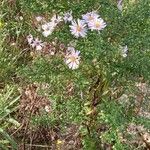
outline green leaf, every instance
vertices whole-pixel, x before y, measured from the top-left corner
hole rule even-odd
[[[9,141],[11,145],[13,150],[17,150],[17,143],[11,138],[7,132],[5,132],[1,127],[0,129],[0,133],[5,139]]]

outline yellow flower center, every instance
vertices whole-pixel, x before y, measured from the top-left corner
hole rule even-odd
[[[77,27],[77,31],[80,32],[81,32],[82,28],[78,25]]]
[[[89,22],[90,21],[94,19],[90,14],[89,18]]]
[[[98,28],[102,25],[98,22],[96,22],[95,25],[96,28]]]
[[[76,62],[76,57],[72,56],[70,56],[71,63],[72,62]]]

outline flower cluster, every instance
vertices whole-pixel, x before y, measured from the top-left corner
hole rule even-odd
[[[91,31],[95,30],[99,31],[104,29],[106,26],[106,24],[102,18],[100,18],[100,16],[94,11],[93,11],[82,15],[82,19],[77,19],[77,21],[73,20],[71,23],[70,28],[71,33],[77,38],[80,37],[85,37],[87,34],[88,29],[92,30]]]
[[[37,38],[33,38],[33,37],[31,34],[27,36],[27,41],[30,46],[31,47],[37,51],[41,53],[39,54],[48,55],[46,54],[50,55],[54,55],[56,53],[56,49],[64,50],[65,46],[63,43],[57,43],[57,40],[55,40],[52,42],[51,43],[47,42],[43,42]]]
[[[73,35],[77,38],[81,37],[85,37],[87,34],[88,29],[92,31],[95,30],[99,31],[104,29],[106,26],[106,24],[102,18],[100,18],[99,13],[98,15],[96,11],[89,12],[85,14],[82,15],[82,19],[76,19],[78,20],[73,19],[72,12],[73,11],[69,11],[65,13],[64,13],[62,17],[58,15],[53,15],[53,16],[49,22],[45,21],[45,19],[44,18],[40,16],[36,17],[36,21],[38,22],[42,22],[41,26],[39,30],[39,31],[42,30],[42,33],[44,37],[47,37],[52,34],[52,33],[58,24],[62,21],[70,23],[72,25],[69,25],[72,36]]]
[[[51,21],[49,22],[45,22],[43,25],[42,23],[42,27],[41,27],[43,31],[42,32],[42,33],[44,37],[49,37],[47,36],[51,35],[55,28],[59,23],[60,22],[62,21],[61,17],[57,15],[54,15],[51,19]]]
[[[32,35],[31,34],[27,36],[27,40],[29,45],[33,48],[35,48],[37,51],[41,51],[43,49],[45,45],[42,41],[37,38],[34,39]]]
[[[88,29],[92,31],[95,30],[99,31],[104,29],[106,27],[106,23],[104,21],[95,11],[89,12],[85,14],[82,15],[82,19],[77,19],[77,21],[74,20],[72,15],[72,11],[67,11],[69,12],[64,13],[62,17],[58,15],[53,15],[53,18],[52,16],[51,21],[47,22],[44,17],[40,16],[38,16],[35,18],[38,26],[38,31],[42,31],[43,36],[46,37],[47,37],[52,34],[58,24],[62,21],[63,21],[66,23],[70,23],[69,27],[71,32],[76,38],[81,37],[85,37],[87,34]],[[55,54],[56,48],[52,45],[46,42],[42,42],[39,38],[32,38],[34,37],[30,34],[27,38],[28,44],[37,51],[39,51],[43,54],[48,54],[53,55]],[[78,68],[79,67],[80,59],[80,51],[74,49],[76,48],[72,47],[69,46],[66,51],[65,56],[65,62],[68,67],[73,70]],[[61,47],[58,48],[61,49]]]
[[[44,43],[40,40],[37,38],[34,39],[32,35],[31,34],[27,36],[27,40],[29,45],[37,51],[38,51],[43,54],[46,55],[46,54],[53,55],[55,54],[56,50],[56,48],[53,43],[51,44],[44,42]],[[76,48],[72,47],[69,47],[71,46],[67,47],[65,54],[65,64],[68,65],[69,69],[72,69],[73,70],[78,68],[79,67],[80,59],[80,55],[79,57],[80,51],[74,49]],[[64,50],[65,49],[65,45],[63,44],[59,44],[59,48],[60,50]]]

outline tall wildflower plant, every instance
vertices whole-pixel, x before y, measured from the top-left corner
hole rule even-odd
[[[38,92],[42,95],[48,96],[52,105],[52,109],[48,125],[49,123],[59,127],[61,134],[71,126],[75,125],[76,139],[80,138],[80,142],[75,142],[80,148],[92,150],[99,149],[106,149],[110,147],[116,149],[128,149],[139,148],[141,145],[136,146],[127,138],[130,133],[128,128],[131,122],[133,123],[142,142],[148,147],[148,145],[143,138],[144,133],[149,129],[149,118],[143,117],[143,111],[148,114],[150,108],[145,106],[148,100],[149,94],[150,65],[149,38],[149,28],[150,24],[149,15],[149,0],[144,0],[135,1],[128,0],[121,1],[105,0],[94,0],[56,1],[37,1],[33,0],[29,1],[20,0],[20,1],[6,3],[4,0],[2,11],[4,13],[3,20],[6,31],[5,41],[3,44],[7,54],[16,55],[15,64],[11,65],[15,68],[14,78],[19,80],[19,85],[25,85],[29,83],[34,83],[38,85],[48,85],[46,90],[40,87]],[[52,138],[59,148],[66,142],[66,139],[60,139],[64,136],[57,136],[57,138]],[[47,122],[46,118],[37,115],[32,121],[35,126],[37,119]],[[141,125],[146,131],[138,128]]]

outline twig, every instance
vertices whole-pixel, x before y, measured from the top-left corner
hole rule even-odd
[[[41,145],[29,144],[25,144],[25,146],[36,147],[47,148],[51,148],[51,146],[45,145]]]

